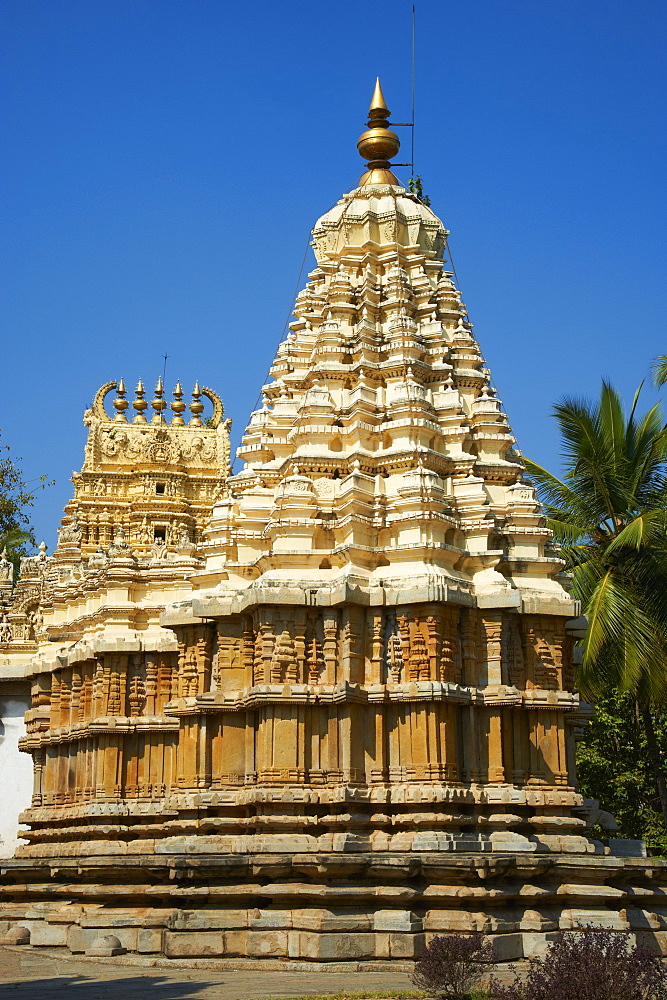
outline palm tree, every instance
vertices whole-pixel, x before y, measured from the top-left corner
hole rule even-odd
[[[588,625],[577,683],[584,696],[592,699],[615,688],[633,695],[644,726],[664,819],[667,826],[667,786],[654,726],[654,710],[667,702],[667,433],[659,402],[643,415],[637,413],[640,385],[627,418],[619,394],[603,381],[599,402],[566,398],[553,409],[561,431],[565,471],[561,479],[527,459],[526,468],[533,479],[573,579],[573,595],[580,600]]]

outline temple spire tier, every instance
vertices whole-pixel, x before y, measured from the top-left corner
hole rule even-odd
[[[231,497],[214,514],[206,533],[209,558],[200,585],[212,585],[224,571],[228,586],[257,587],[302,576],[327,588],[346,578],[389,595],[429,583],[427,590],[519,607],[524,600],[569,612],[573,604],[558,578],[563,565],[553,548],[532,484],[526,480],[513,433],[494,388],[459,289],[444,257],[449,231],[417,196],[373,170],[316,223],[312,235],[317,266],[295,302],[294,319],[270,369],[271,381],[263,387],[262,407],[253,413],[238,451],[246,467],[229,481]],[[389,112],[378,80],[371,104],[368,131],[359,139],[359,150],[372,163],[397,151],[399,141],[385,128]],[[230,532],[229,518],[238,526]]]

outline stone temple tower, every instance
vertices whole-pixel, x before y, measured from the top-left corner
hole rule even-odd
[[[636,930],[661,945],[667,940],[663,862],[617,855],[588,833],[601,818],[575,788],[574,745],[588,714],[573,686],[573,635],[580,624],[558,556],[446,259],[447,231],[428,206],[399,184],[389,162],[399,147],[378,82],[358,151],[369,164],[357,187],[317,221],[312,235],[317,265],[297,300],[294,323],[277,353],[260,409],[252,413],[238,453],[246,465],[213,497],[186,595],[170,603],[160,618],[165,635],[176,635],[179,654],[169,698],[150,710],[163,720],[164,765],[142,756],[143,780],[65,797],[63,770],[52,771],[49,803],[26,813],[31,843],[3,867],[4,917],[40,936],[47,925],[72,951],[126,950],[180,957],[197,955],[328,961],[412,959],[432,934],[477,929],[493,934],[504,959],[529,954],[554,930],[592,922]],[[61,713],[41,741],[63,742],[74,723]],[[58,686],[40,681],[42,702]],[[86,753],[107,752],[92,741]]]
[[[298,298],[289,336],[279,347],[261,409],[253,413],[239,449],[245,468],[228,481],[229,494],[215,505],[206,533],[206,570],[197,578],[203,594],[164,618],[187,646],[190,615],[211,621],[210,641],[218,656],[215,686],[193,700],[192,711],[221,727],[210,748],[262,820],[256,829],[267,849],[325,849],[481,851],[535,848],[592,850],[572,810],[582,805],[572,785],[573,726],[582,724],[578,700],[572,689],[572,651],[566,623],[578,613],[561,580],[563,567],[518,454],[459,292],[443,259],[448,232],[429,208],[399,184],[386,159],[399,149],[378,84],[358,150],[371,162],[358,187],[317,222],[313,234],[317,266]],[[198,765],[194,757],[184,787],[197,787]],[[221,831],[220,849],[230,849],[235,834]],[[240,724],[239,710],[252,707],[252,722]]]

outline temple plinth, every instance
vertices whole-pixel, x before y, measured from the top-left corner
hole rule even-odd
[[[573,645],[581,623],[558,555],[447,260],[447,230],[431,210],[397,181],[390,165],[399,148],[378,80],[359,150],[369,165],[358,186],[317,221],[312,234],[316,261],[237,452],[245,467],[216,488],[203,471],[170,472],[171,527],[166,549],[187,532],[190,549],[162,560],[153,509],[137,499],[162,473],[136,465],[98,495],[95,482],[108,482],[118,449],[129,457],[137,433],[160,470],[216,445],[216,471],[225,468],[226,427],[182,426],[180,395],[166,429],[158,391],[151,423],[140,407],[129,425],[123,391],[117,393],[116,416],[91,434],[86,461],[51,567],[42,636],[54,645],[50,659],[42,642],[31,663],[34,704],[23,749],[34,755],[36,780],[26,844],[4,868],[0,920],[30,922],[33,937],[88,952],[104,927],[130,952],[328,962],[413,959],[431,934],[478,929],[494,935],[503,959],[530,955],[552,931],[593,922],[636,930],[667,949],[663,862],[619,855],[590,835],[593,823],[613,823],[577,792],[574,747],[590,712],[574,689]],[[107,553],[95,554],[103,516],[120,528]],[[151,636],[145,653],[124,643],[143,630]],[[89,609],[104,593],[104,624]]]

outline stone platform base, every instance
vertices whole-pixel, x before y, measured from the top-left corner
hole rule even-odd
[[[0,953],[6,953],[64,961],[88,965],[91,969],[108,968],[167,970],[174,974],[181,970],[214,971],[220,973],[320,973],[330,975],[356,973],[393,975],[397,973],[409,976],[414,968],[414,961],[371,961],[311,962],[283,959],[215,958],[168,958],[163,955],[145,955],[128,952],[116,957],[96,957],[83,953],[71,953],[68,948],[44,947],[34,948],[0,944]],[[510,963],[494,964],[494,974],[501,977],[509,974]],[[394,980],[386,984],[386,988],[398,988]],[[409,982],[400,987],[401,991],[410,987]],[[526,963],[519,962],[517,966],[520,971]],[[238,990],[233,995],[236,1000],[240,994]],[[330,992],[327,985],[322,992]]]
[[[584,855],[458,855],[400,853],[335,855],[195,855],[30,859],[0,862],[0,944],[65,949],[70,953],[104,957],[131,955],[173,960],[245,961],[285,965],[377,970],[387,962],[411,964],[433,935],[482,930],[494,941],[499,962],[517,960],[541,952],[558,930],[590,925],[627,930],[662,954],[667,954],[667,863],[655,859]]]

